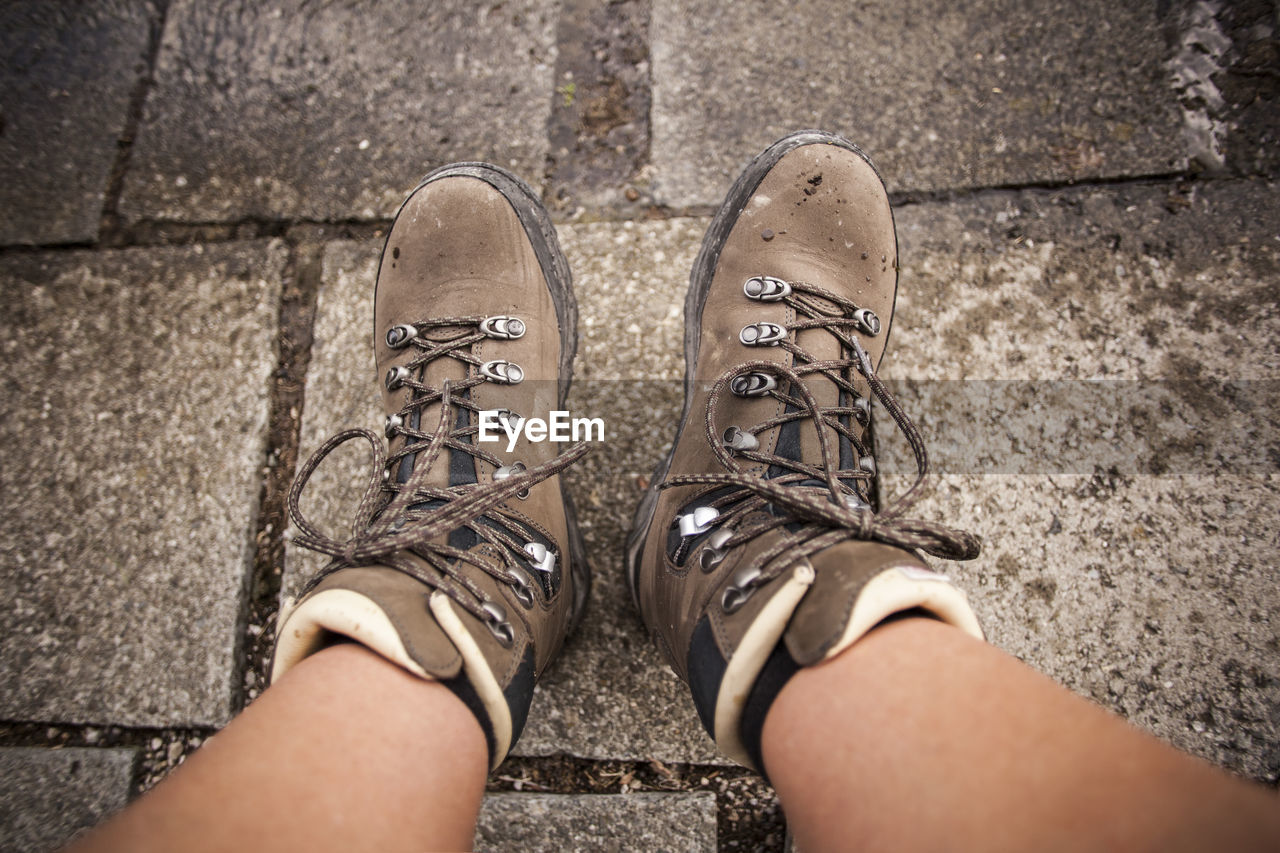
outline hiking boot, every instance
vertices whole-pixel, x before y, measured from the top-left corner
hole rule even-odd
[[[376,285],[374,343],[378,379],[386,414],[384,438],[368,430],[349,430],[332,437],[303,465],[288,498],[298,544],[334,558],[281,613],[272,669],[273,681],[305,657],[342,638],[360,643],[421,678],[436,680],[450,688],[475,713],[487,737],[492,767],[500,763],[521,733],[535,684],[581,616],[589,587],[589,572],[574,514],[557,474],[587,451],[583,443],[559,455],[554,442],[509,441],[500,425],[564,410],[576,340],[576,308],[568,269],[549,218],[530,188],[514,176],[491,165],[462,162],[430,173],[401,207],[383,249]],[[299,496],[318,463],[337,446],[358,437],[370,442],[376,460],[351,539],[343,541],[323,535],[300,513]]]
[[[783,138],[754,160],[740,176],[710,225],[692,273],[685,309],[686,398],[673,450],[655,472],[627,543],[627,579],[642,617],[674,671],[689,684],[701,720],[724,754],[761,771],[760,737],[768,707],[793,672],[837,655],[886,618],[908,611],[927,613],[981,638],[981,630],[962,593],[926,565],[921,552],[951,559],[970,559],[980,551],[976,537],[904,516],[923,486],[928,465],[920,435],[877,376],[894,310],[898,263],[892,214],[882,181],[866,156],[850,142],[829,134],[809,130]],[[876,463],[867,432],[874,398],[907,437],[916,455],[920,476],[906,496],[875,512]]]

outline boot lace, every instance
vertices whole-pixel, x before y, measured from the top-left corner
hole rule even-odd
[[[785,533],[736,572],[720,601],[727,613],[737,610],[752,594],[802,559],[846,540],[875,541],[951,560],[971,560],[980,554],[981,542],[975,535],[935,523],[907,517],[907,512],[927,490],[929,471],[927,451],[917,428],[875,372],[867,353],[852,332],[877,335],[881,325],[873,313],[819,286],[759,276],[743,285],[747,297],[761,301],[786,301],[795,311],[796,320],[784,328],[768,322],[748,325],[740,337],[744,344],[781,346],[793,355],[792,366],[764,360],[739,363],[716,378],[708,398],[704,420],[706,437],[724,472],[669,477],[660,487],[707,485],[675,520],[685,541],[701,536],[700,566],[706,572],[720,563],[728,550],[781,527]],[[875,462],[859,435],[869,419],[869,404],[854,387],[855,374],[860,375],[910,444],[918,472],[910,489],[876,514],[870,506],[870,487],[877,474]],[[815,423],[821,457],[819,465],[762,450],[757,434],[806,419]],[[732,425],[722,432],[716,418],[717,404],[725,391],[740,396],[772,396],[783,404],[783,413],[747,429]],[[841,358],[820,361],[789,339],[788,331],[823,328],[840,341]],[[820,406],[807,383],[824,377],[840,390],[838,406]],[[840,467],[842,441],[858,467]],[[749,467],[767,466],[765,474],[751,472]]]
[[[552,460],[530,468],[518,463],[508,466],[474,441],[479,417],[468,418],[457,427],[459,410],[480,414],[467,391],[486,381],[512,385],[524,379],[521,367],[505,360],[482,362],[469,351],[482,338],[514,338],[524,334],[524,322],[512,317],[458,317],[394,326],[387,334],[387,343],[394,348],[413,346],[417,351],[410,361],[389,370],[384,381],[389,389],[412,388],[404,408],[388,417],[384,431],[388,439],[405,434],[405,444],[389,457],[380,438],[370,429],[349,429],[332,436],[314,452],[300,470],[288,495],[288,511],[297,531],[292,541],[333,559],[304,586],[304,595],[334,572],[344,568],[376,564],[399,571],[444,594],[483,623],[505,647],[514,643],[514,630],[501,604],[489,598],[465,567],[470,566],[512,587],[524,607],[534,604],[529,572],[551,572],[555,557],[534,535],[521,542],[516,535],[530,532],[521,517],[501,505],[510,498],[526,496],[530,487],[566,469],[589,451],[585,442],[572,446]],[[300,510],[301,495],[318,465],[339,446],[359,437],[372,447],[372,474],[361,499],[350,536],[339,540],[320,531]],[[496,467],[494,482],[443,486],[427,485],[427,475],[446,448],[465,452]],[[470,375],[462,381],[445,380],[438,389],[421,381],[426,364],[444,356],[467,363]],[[481,545],[462,548],[438,540],[459,529],[469,529]],[[440,415],[434,431],[413,426],[426,406],[439,402]],[[411,551],[426,563],[429,569],[406,556]],[[428,329],[438,336],[427,338]]]

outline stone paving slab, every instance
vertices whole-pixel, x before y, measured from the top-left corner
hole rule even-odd
[[[564,752],[583,757],[690,762],[722,762],[700,726],[686,690],[660,659],[633,610],[622,578],[621,547],[645,482],[670,441],[681,403],[683,293],[706,220],[674,220],[662,222],[593,224],[561,228],[561,237],[574,274],[580,310],[580,347],[569,405],[575,416],[604,418],[607,441],[567,474],[595,573],[588,616],[574,641],[542,681],[516,755],[540,755]],[[380,244],[337,242],[326,247],[303,422],[301,452],[306,455],[341,427],[380,425],[371,347],[372,289]],[[347,530],[367,474],[367,459],[354,448],[337,452],[313,477],[303,508],[324,530]],[[291,593],[324,562],[318,556],[289,547],[284,591]]]
[[[385,416],[381,412],[371,337],[373,328],[373,290],[381,245],[381,239],[358,242],[348,241],[330,243],[324,249],[311,355],[307,376],[300,440],[299,465],[334,432],[350,427],[366,427],[377,431]],[[352,442],[335,451],[313,474],[299,507],[322,530],[336,533],[349,531],[360,496],[370,476],[368,451]],[[329,561],[321,555],[296,547],[289,541],[294,528],[288,528],[282,595],[296,596],[303,583]]]
[[[426,5],[409,0],[372,4],[349,1],[319,4],[290,0],[246,4],[229,1],[177,0],[169,10],[153,89],[148,98],[121,204],[125,218],[215,222],[247,218],[337,220],[391,217],[417,178],[435,166],[455,160],[486,159],[528,175],[542,174],[546,149],[546,118],[552,102],[557,5],[549,0],[532,0],[494,5],[451,0]]]
[[[576,379],[567,403],[575,416],[602,417],[606,423],[606,441],[565,474],[578,509],[594,571],[592,599],[578,638],[537,688],[556,698],[545,711],[534,708],[516,753],[534,755],[566,751],[585,757],[727,764],[700,725],[687,690],[662,659],[635,611],[623,574],[623,544],[650,475],[671,444],[683,401],[683,304],[689,272],[709,220],[696,218],[640,223],[603,223],[562,228],[563,245],[574,275],[581,316]]]
[[[58,4],[27,0],[7,3],[0,10],[0,244],[46,244],[93,241],[97,236],[108,182],[125,126],[132,92],[144,74],[152,5],[144,0],[111,0],[107,2]]]
[[[994,477],[980,466],[993,455],[941,454],[945,464],[960,463],[920,512],[974,525],[990,544],[980,562],[954,567],[998,644],[1175,743],[1264,779],[1277,773],[1276,660],[1274,538],[1264,527],[1277,505],[1275,468],[1248,469],[1248,460],[1202,461],[1183,474],[1151,466],[1163,456],[1150,450],[1125,472],[1062,456],[1061,436],[1048,454],[1042,436],[1019,436],[1030,474]],[[905,269],[887,369],[929,435],[956,423],[968,441],[986,422],[963,410],[965,384],[945,380],[1120,379],[1139,387],[1162,379],[1194,384],[1212,376],[1263,383],[1277,378],[1277,313],[1268,292],[1276,275],[1275,216],[1268,185],[1221,183],[1185,194],[1168,187],[987,194],[965,202],[904,206],[898,211]],[[544,680],[517,754],[700,761],[720,760],[695,721],[683,688],[661,663],[636,619],[621,580],[621,541],[645,479],[669,442],[680,404],[680,308],[686,276],[707,220],[578,225],[561,229],[582,311],[580,356],[571,409],[607,421],[608,453],[593,453],[567,475],[581,513],[596,574],[592,608],[579,637]],[[337,244],[329,246],[309,392],[304,451],[345,423],[377,424],[370,375],[368,294],[378,247]],[[1263,449],[1277,444],[1274,416],[1261,408],[1253,423]],[[1212,404],[1204,387],[1172,401],[1177,413]],[[888,468],[905,471],[902,448],[885,435]],[[332,413],[321,426],[310,404],[318,397]],[[1197,445],[1164,447],[1193,462]],[[356,465],[338,481],[366,476]],[[1035,383],[1012,386],[1035,395]]]
[[[604,795],[492,794],[486,796],[480,813],[475,848],[484,853],[514,853],[531,850],[654,851],[703,851],[716,849],[716,810],[714,793],[695,793]]]
[[[1270,185],[1222,182],[1185,194],[1163,187],[990,194],[962,202],[904,207],[898,211],[904,268],[886,373],[933,446],[942,446],[937,490],[916,510],[920,516],[968,526],[985,538],[985,554],[973,563],[946,565],[967,590],[994,643],[1175,744],[1234,770],[1271,782],[1280,777],[1280,576],[1274,520],[1280,508],[1280,425],[1275,404],[1252,406],[1249,389],[1275,388],[1280,376],[1280,315],[1273,297],[1280,258],[1280,222]],[[1136,420],[1141,426],[1100,438],[1089,434],[1091,413],[1061,397],[1038,395],[1034,381],[990,412],[970,389],[984,380],[1066,380],[1086,391],[1087,380],[1117,380],[1139,390],[1170,380],[1167,399],[1125,399],[1117,421]],[[1253,460],[1214,455],[1214,432],[1236,429],[1236,414],[1248,421],[1260,452]],[[905,488],[909,456],[904,444],[886,426],[880,432],[883,466],[899,473],[888,482],[889,497]],[[1067,432],[1011,434],[1003,422],[1038,406]],[[1032,461],[1016,475],[993,475],[1009,452]],[[1128,457],[1100,463],[1088,448],[1117,442]],[[1164,432],[1181,421],[1206,431],[1182,439]],[[954,444],[975,444],[979,451],[967,456],[948,451]]]
[[[1259,3],[1227,3],[1216,5],[1196,1],[1183,16],[1181,54],[1192,61],[1198,48],[1201,62],[1212,56],[1215,61],[1208,65],[1210,83],[1216,83],[1208,92],[1216,92],[1222,99],[1218,114],[1209,121],[1210,131],[1216,131],[1222,139],[1222,153],[1226,166],[1237,173],[1274,176],[1280,173],[1280,112],[1277,106],[1280,101],[1280,42],[1276,38],[1280,25],[1275,6]],[[1230,37],[1232,45],[1227,50],[1218,35]],[[1214,65],[1219,58],[1225,66],[1215,72]],[[1213,42],[1216,49],[1206,49],[1205,42]]]
[[[130,748],[93,749],[89,748],[48,749],[7,747],[0,749],[0,848],[9,853],[44,853],[58,849],[79,833],[94,826],[125,806],[138,751]]]
[[[1156,6],[1090,0],[1070,4],[995,0],[958,4],[937,0],[883,0],[854,4],[825,0],[805,0],[782,7],[766,3],[726,4],[708,0],[655,0],[651,22],[653,83],[652,162],[655,199],[671,206],[718,204],[743,163],[787,131],[816,126],[848,136],[873,156],[894,191],[921,191],[1165,173],[1187,166],[1183,115],[1166,67],[1168,48]]]
[[[281,243],[254,242],[193,247],[12,255],[0,261],[5,389],[0,426],[0,506],[9,533],[0,544],[5,639],[0,655],[0,680],[12,687],[0,694],[0,716],[6,719],[157,726],[223,724],[230,717],[236,641],[263,461],[269,374],[276,364],[275,329],[285,250]]]

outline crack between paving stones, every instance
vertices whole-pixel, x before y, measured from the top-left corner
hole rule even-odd
[[[647,173],[650,158],[652,87],[649,45],[650,3],[646,0],[569,0],[561,5],[556,32],[557,57],[546,127],[547,150],[543,170],[543,199],[554,219],[567,221],[645,217]]]
[[[387,232],[392,222],[386,219],[321,221],[244,219],[237,221],[197,223],[162,220],[142,220],[115,231],[109,245],[87,242],[0,246],[0,257],[37,254],[53,251],[81,251],[101,248],[118,249],[217,244],[284,237],[300,227],[324,232],[324,239],[372,239]],[[1080,190],[1169,185],[1207,185],[1244,180],[1271,180],[1270,176],[1186,171],[1078,181],[1047,181],[927,191],[906,190],[891,192],[890,198],[893,208],[899,209],[917,205],[950,203],[999,193]],[[651,205],[642,210],[628,211],[601,209],[570,216],[552,214],[553,222],[559,227],[582,224],[655,221],[685,218],[709,218],[717,208],[712,205],[667,206]]]
[[[949,203],[981,197],[988,194],[1017,192],[1104,189],[1191,183],[1212,183],[1233,177],[1225,175],[1210,175],[1192,170],[1182,170],[1129,176],[1101,177],[1082,180],[1050,180],[1005,184],[996,184],[973,187],[921,191],[911,190],[898,190],[890,193],[891,206],[895,209],[916,205]]]
[[[145,61],[145,70],[137,82],[131,95],[121,136],[117,143],[117,155],[113,163],[104,195],[102,212],[99,221],[97,243],[104,246],[117,246],[122,235],[120,225],[119,206],[126,174],[130,165],[134,141],[141,123],[146,100],[154,83],[156,68],[169,8],[169,0],[156,0],[156,13],[150,24]]]
[[[639,761],[586,759],[563,755],[509,758],[489,777],[486,793],[510,792],[579,795],[627,796],[631,793],[670,794],[707,792],[715,794],[717,821],[717,849],[721,851],[740,850],[782,851],[786,834],[785,820],[775,792],[754,772],[735,765],[667,763],[656,760]]]
[[[99,750],[116,749],[136,749],[129,782],[128,799],[134,800],[183,762],[188,755],[216,734],[218,729],[212,726],[160,727],[81,723],[57,723],[4,720],[0,723],[0,748],[32,747],[53,750],[80,748]]]
[[[264,689],[283,575],[284,534],[287,524],[287,494],[296,469],[307,371],[309,366],[317,297],[320,283],[323,241],[291,241],[278,310],[277,339],[277,365],[272,374],[269,395],[266,451],[262,467],[257,516],[254,527],[253,567],[246,578],[233,675],[232,710],[237,713]]]

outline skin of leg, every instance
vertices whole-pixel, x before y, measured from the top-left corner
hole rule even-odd
[[[830,850],[1140,850],[1280,849],[1280,798],[1272,791],[1229,775],[1151,737],[1002,652],[938,621],[909,617],[884,624],[832,660],[800,671],[780,692],[766,718],[763,734],[763,759],[801,851]]]
[[[488,769],[488,753],[481,727],[466,706],[444,686],[417,678],[358,645],[344,644],[328,648],[301,662],[154,789],[71,848],[75,852],[120,850],[141,851],[288,850],[331,851],[470,849]]]

